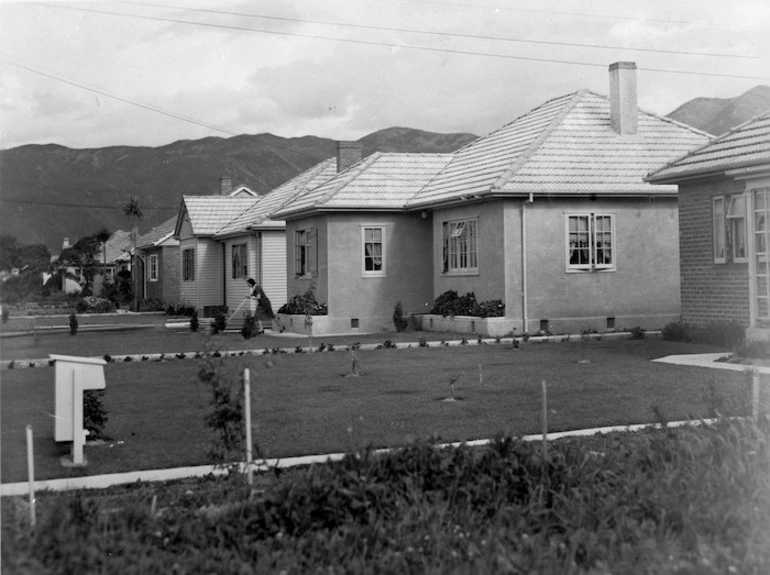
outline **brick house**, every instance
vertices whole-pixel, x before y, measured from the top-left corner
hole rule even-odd
[[[375,154],[286,205],[271,216],[287,221],[288,292],[298,293],[315,283],[320,300],[328,302],[328,325],[333,332],[392,329],[393,306],[400,300],[406,312],[422,313],[444,291],[474,292],[478,300],[503,300],[506,315],[495,328],[503,333],[515,329],[531,333],[543,330],[562,332],[639,326],[657,328],[680,316],[677,204],[676,185],[653,186],[642,179],[652,169],[711,140],[708,134],[637,108],[636,65],[622,61],[610,66],[610,97],[583,90],[553,99],[452,154]],[[470,322],[461,329],[478,330],[478,322]]]
[[[679,220],[682,320],[695,323],[735,320],[748,328],[749,337],[770,339],[770,260],[767,247],[770,243],[770,111],[737,127],[711,142],[672,161],[648,175],[646,180],[652,184],[679,185]]]
[[[148,232],[137,239],[136,249],[139,278],[138,288],[140,298],[160,300],[163,304],[177,304],[180,300],[180,285],[181,271],[179,241],[173,237],[177,218],[174,216]]]

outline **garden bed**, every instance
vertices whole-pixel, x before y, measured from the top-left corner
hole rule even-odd
[[[499,317],[484,318],[472,316],[444,316],[437,314],[414,314],[414,320],[419,325],[418,329],[425,331],[434,331],[475,335],[480,335],[484,337],[500,337],[513,334],[521,321],[514,319]]]

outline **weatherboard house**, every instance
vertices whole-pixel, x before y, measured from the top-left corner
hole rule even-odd
[[[223,279],[225,267],[225,255],[223,246],[214,236],[222,227],[259,201],[259,196],[247,188],[239,188],[233,191],[230,178],[222,178],[220,182],[220,194],[209,196],[183,196],[180,208],[176,218],[173,237],[179,242],[180,264],[179,301],[197,308],[204,316],[211,316],[224,307],[226,296],[226,283]]]
[[[694,323],[735,320],[748,329],[748,338],[770,339],[770,187],[770,110],[737,127],[711,142],[688,153],[659,168],[647,177],[648,183],[679,186],[679,225],[682,319]]]
[[[286,264],[288,296],[315,287],[317,299],[329,305],[325,331],[337,333],[391,329],[394,306],[400,301],[406,312],[420,314],[423,329],[438,328],[440,319],[423,314],[444,291],[474,292],[478,301],[500,299],[505,305],[505,317],[486,327],[480,322],[455,318],[461,330],[479,333],[597,330],[636,326],[659,327],[680,317],[677,205],[676,185],[653,185],[643,180],[647,172],[711,140],[708,134],[637,108],[635,64],[622,62],[610,66],[610,98],[583,90],[547,102],[452,154],[402,154],[376,153],[284,204],[269,218],[286,222]]]

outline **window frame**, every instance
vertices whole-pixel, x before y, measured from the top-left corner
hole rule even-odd
[[[240,279],[248,277],[248,242],[241,242],[243,243],[231,244],[231,275],[232,279]]]
[[[159,281],[159,268],[158,264],[159,260],[157,254],[150,254],[149,259],[149,272],[148,281],[153,282]]]
[[[478,231],[479,227],[478,216],[441,221],[442,257],[441,263],[442,275],[449,276],[478,275],[479,271]],[[463,238],[466,242],[463,247]],[[465,265],[461,264],[465,259]]]
[[[318,273],[318,237],[317,228],[313,227],[298,229],[294,231],[294,276],[298,278],[308,278],[317,277]],[[303,238],[301,242],[299,238]]]
[[[187,248],[182,251],[182,280],[188,282],[194,282],[196,273],[196,248]]]
[[[745,194],[735,194],[726,197],[726,205],[725,215],[726,225],[726,244],[733,263],[748,263],[748,202]],[[735,237],[742,234],[743,244],[743,256],[737,254],[740,243],[735,241]],[[742,213],[734,213],[734,206],[742,204]],[[744,222],[740,231],[740,222]]]
[[[748,199],[744,193],[712,196],[712,213],[711,217],[712,231],[712,252],[714,264],[726,264],[730,263],[743,264],[748,264]],[[743,255],[738,255],[738,248],[742,244],[735,239],[740,233],[742,237]],[[736,213],[733,208],[737,205],[743,206],[741,213]]]
[[[564,212],[565,248],[565,273],[617,272],[616,213],[607,211],[585,212]],[[588,262],[575,264],[571,263],[571,248],[570,241],[572,233],[585,234],[588,240],[588,246],[578,249],[588,249]],[[609,235],[610,241],[610,263],[598,263],[600,251],[603,255],[602,259],[606,256],[606,252],[599,245],[597,234]],[[571,218],[585,218],[587,222],[586,231],[578,230],[571,232],[570,224]],[[609,222],[609,230],[597,229],[597,220],[603,220],[607,218]]]
[[[386,226],[383,224],[361,224],[360,228],[361,232],[361,263],[362,277],[385,277],[387,268],[386,251],[385,247],[386,243]],[[380,247],[380,256],[381,262],[379,270],[366,270],[367,258],[374,259],[378,257],[377,255],[367,256],[367,243],[366,232],[370,230],[373,231],[379,231],[381,235],[379,243]],[[374,244],[373,240],[371,243]]]
[[[726,202],[724,196],[714,196],[712,199],[712,215],[711,219],[712,227],[712,254],[714,264],[727,264],[726,214]]]

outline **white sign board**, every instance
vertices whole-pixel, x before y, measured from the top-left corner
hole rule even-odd
[[[83,427],[83,391],[105,389],[106,385],[104,373],[105,360],[82,357],[55,355],[49,355],[50,359],[55,362],[55,421],[54,438],[56,442],[73,441],[73,465],[83,465],[83,449],[87,432]]]

